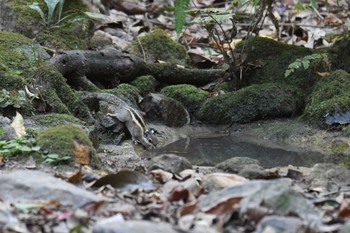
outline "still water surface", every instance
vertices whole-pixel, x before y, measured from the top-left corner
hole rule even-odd
[[[305,166],[309,167],[319,162],[322,162],[324,155],[318,152],[310,151],[306,151],[296,147],[292,147],[278,143],[265,140],[252,140],[252,138],[232,136],[210,136],[212,137],[192,138],[182,139],[174,142],[162,148],[157,149],[152,152],[152,156],[164,153],[171,153],[185,157],[194,165],[208,166],[212,166],[233,157],[250,157],[258,160],[263,167],[267,168],[292,165],[297,166]]]

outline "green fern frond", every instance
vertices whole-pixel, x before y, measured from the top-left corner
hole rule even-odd
[[[189,4],[189,0],[176,0],[175,3],[175,30],[177,35],[177,39],[179,39],[182,33],[182,30],[184,26],[186,17],[186,11],[188,8]]]

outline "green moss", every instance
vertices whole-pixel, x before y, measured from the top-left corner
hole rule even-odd
[[[305,91],[305,93],[309,90],[317,79],[314,70],[321,71],[325,69],[321,66],[312,66],[306,70],[302,69],[294,73],[290,77],[286,78],[284,77],[287,66],[299,58],[299,59],[316,52],[313,50],[298,46],[284,44],[284,43],[277,42],[271,39],[259,37],[253,37],[238,44],[235,50],[240,53],[244,45],[243,55],[247,56],[243,64],[253,64],[257,67],[248,66],[246,70],[243,74],[243,81],[244,85],[271,82],[281,82],[297,86]],[[240,79],[235,81],[241,83]]]
[[[44,150],[46,150],[50,153],[54,153],[58,154],[63,157],[68,156],[74,159],[74,141],[77,141],[82,144],[86,145],[94,156],[96,153],[93,147],[93,145],[88,136],[82,129],[76,126],[72,125],[63,125],[50,128],[47,129],[38,134],[37,138],[37,142],[40,147]]]
[[[178,85],[174,85],[168,86],[162,89],[161,93],[167,96],[175,99],[182,103],[189,111],[189,112],[193,113],[199,109],[199,108],[204,102],[208,97],[208,93],[207,92],[196,87],[192,85],[185,84],[182,84]]]
[[[119,84],[117,88],[105,90],[102,91],[108,93],[113,94],[123,99],[134,106],[137,106],[138,101],[139,103],[140,95],[139,91],[135,86],[128,84]]]
[[[342,70],[337,70],[328,76],[321,79],[316,83],[311,94],[310,93],[303,116],[304,120],[305,119],[316,124],[324,126],[324,116],[329,113],[329,114],[336,113],[341,113],[350,111],[350,74]]]
[[[38,2],[46,17],[47,15],[47,7],[43,0],[33,0],[29,1],[23,0],[17,0],[15,1],[9,1],[5,5],[16,12],[13,21],[15,21],[15,31],[19,31],[23,34],[29,37],[35,37],[40,44],[50,47],[67,50],[72,49],[82,49],[88,47],[85,38],[88,36],[90,28],[88,19],[84,19],[80,16],[71,16],[74,17],[60,23],[57,27],[52,27],[58,20],[54,18],[51,25],[45,26],[43,21],[38,13],[29,7],[30,4],[34,2]],[[65,1],[61,19],[73,13],[86,11],[89,8],[80,0],[74,0],[70,1]],[[36,30],[40,32],[36,35],[32,35],[33,27],[32,25],[36,25]],[[74,19],[78,19],[80,20],[71,20]]]
[[[71,115],[65,114],[61,114],[51,113],[53,114],[38,115],[33,117],[33,120],[43,126],[48,127],[52,127],[60,125],[71,124],[75,124],[84,125],[84,122],[75,117]]]
[[[285,84],[265,83],[267,84],[254,85],[226,94],[213,97],[207,100],[201,108],[199,114],[199,118],[207,122],[222,124],[231,123],[233,122],[244,123],[259,119],[262,119],[270,117],[289,117],[299,110],[302,102],[301,93],[299,89]]]
[[[186,66],[190,66],[190,59],[184,47],[172,40],[172,38],[168,36],[166,32],[160,29],[156,30],[144,36],[133,42],[129,49],[130,52],[138,56],[142,57],[146,56],[146,62],[153,63],[159,61],[159,60],[167,62],[181,65]]]
[[[49,58],[48,56],[38,44],[33,43],[33,41],[19,34],[7,32],[0,32],[0,74],[1,78],[0,87],[7,89],[17,89],[24,88],[24,84],[26,84],[26,78],[28,78],[33,71],[33,67],[43,59]]]
[[[146,76],[141,76],[133,80],[130,84],[136,87],[139,91],[142,96],[144,96],[152,92],[155,92],[156,83],[157,83],[156,79],[151,75],[144,75]]]

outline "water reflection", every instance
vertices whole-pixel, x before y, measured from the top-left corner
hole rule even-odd
[[[163,153],[171,153],[188,158],[193,165],[212,166],[229,158],[236,157],[249,157],[259,160],[261,165],[266,168],[291,165],[298,166],[305,166],[309,167],[323,160],[323,154],[311,151],[303,151],[298,148],[288,148],[282,145],[278,145],[274,143],[270,143],[266,141],[254,141],[244,138],[233,136],[220,136],[216,137],[190,138],[179,140],[164,147],[148,153],[147,155],[154,156]]]

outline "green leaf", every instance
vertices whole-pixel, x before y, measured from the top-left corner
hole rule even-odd
[[[28,152],[32,151],[31,147],[24,145],[25,146],[21,146],[20,149],[20,150],[24,152]]]
[[[310,61],[308,60],[304,60],[302,61],[303,67],[304,69],[308,69],[309,67]]]
[[[182,33],[182,30],[184,26],[186,17],[186,10],[188,9],[189,1],[190,0],[176,0],[175,3],[175,29],[177,36],[177,40],[179,39]]]
[[[91,19],[102,21],[105,21],[110,22],[111,20],[111,18],[103,14],[91,12],[83,12],[84,14],[85,15]]]
[[[58,159],[59,157],[59,155],[57,154],[51,153],[53,154],[49,154],[45,156],[49,159]]]
[[[317,9],[318,8],[317,1],[318,0],[311,0],[311,5],[315,8]]]
[[[35,3],[32,3],[29,7],[32,9],[36,10],[39,14],[44,22],[46,23],[46,21],[44,13],[42,10],[39,6],[37,2],[33,2]]]
[[[4,133],[4,131],[1,127],[0,130],[0,135]]]
[[[58,5],[61,0],[45,0],[46,6],[47,4],[48,9],[47,24],[50,25],[53,17],[53,15],[57,5]]]
[[[35,146],[31,148],[33,150],[31,151],[36,151],[36,152],[40,151],[40,146]]]

